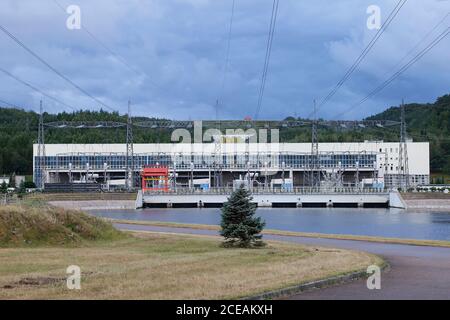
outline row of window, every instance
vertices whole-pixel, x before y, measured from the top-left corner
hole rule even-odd
[[[388,174],[384,176],[385,184],[388,188],[389,187],[400,185],[404,185],[409,184],[410,186],[425,185],[429,184],[429,175],[416,175],[402,176],[395,174]],[[408,181],[405,180],[407,179]]]
[[[139,168],[146,165],[159,165],[180,168],[180,169],[201,168],[219,165],[224,168],[252,168],[261,167],[294,168],[304,168],[310,166],[314,159],[311,155],[300,154],[296,155],[274,154],[255,154],[223,155],[216,157],[209,155],[196,154],[194,155],[176,155],[172,156],[164,155],[134,155],[134,165]],[[107,156],[103,155],[94,156],[76,155],[72,156],[49,156],[45,157],[45,168],[51,170],[59,169],[66,170],[84,170],[93,169],[97,170],[106,169],[123,169],[127,167],[125,155],[111,155]],[[317,160],[319,167],[328,168],[336,167],[347,168],[374,168],[376,165],[376,154],[340,154],[326,155],[320,154]],[[39,157],[35,157],[35,161],[36,167],[41,167]]]

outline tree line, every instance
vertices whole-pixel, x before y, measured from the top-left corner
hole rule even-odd
[[[431,149],[431,168],[433,172],[450,173],[450,95],[446,95],[437,99],[436,103],[422,104],[406,104],[406,118],[408,126],[408,135],[416,141],[429,141]],[[0,108],[0,175],[19,174],[32,174],[32,145],[37,142],[37,135],[39,116],[36,112],[13,108]],[[126,143],[126,128],[96,129],[58,129],[46,128],[45,137],[45,142],[50,144],[57,143]],[[369,140],[399,141],[399,130],[397,126],[392,128],[367,128],[353,129],[319,128],[319,141],[328,142],[353,142]],[[80,110],[72,113],[63,112],[56,114],[44,113],[44,122],[65,121],[105,121],[126,122],[126,115],[121,115],[116,112]],[[134,127],[134,143],[170,143],[171,129],[149,129]],[[280,142],[309,142],[311,138],[310,128],[305,127],[281,129],[280,134]],[[400,107],[392,107],[383,112],[372,116],[366,120],[389,120],[400,121]],[[132,119],[136,121],[155,120],[155,118],[139,117]]]

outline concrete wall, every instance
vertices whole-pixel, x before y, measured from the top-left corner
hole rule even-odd
[[[49,201],[49,204],[54,206],[68,209],[81,210],[109,210],[132,209],[136,209],[136,200],[112,200],[114,201],[108,200],[109,201],[101,200],[92,200],[90,201]]]
[[[261,195],[253,195],[253,201],[258,204],[259,207],[270,207],[274,204],[297,204],[297,206],[302,206],[306,204],[322,204],[330,206],[334,204],[354,204],[360,206],[364,204],[386,204],[389,200],[389,194],[319,194],[315,195],[297,194],[283,194]],[[228,195],[199,194],[185,195],[162,195],[144,195],[143,200],[145,204],[168,204],[169,206],[175,204],[221,204],[227,201]]]

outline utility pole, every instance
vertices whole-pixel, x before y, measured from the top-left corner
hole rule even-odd
[[[406,120],[405,107],[404,100],[402,100],[400,121],[401,119],[400,132],[399,157],[398,172],[398,187],[401,187],[403,189],[409,189],[409,169],[408,162],[407,139],[407,129]]]
[[[215,111],[216,123],[219,128],[220,123],[219,125],[219,101],[218,99],[216,100]]]
[[[39,188],[43,190],[45,186],[46,178],[46,161],[45,142],[44,125],[43,114],[44,116],[43,108],[42,99],[40,102],[40,112],[38,128],[38,151],[36,168],[37,170],[37,179],[36,183]]]
[[[126,152],[127,180],[127,185],[128,191],[133,191],[135,183],[134,178],[134,172],[135,168],[134,163],[134,158],[133,135],[132,123],[131,110],[131,103],[132,102],[128,101],[127,127],[126,146]]]

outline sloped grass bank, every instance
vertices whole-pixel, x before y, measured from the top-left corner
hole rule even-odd
[[[92,241],[109,241],[124,238],[125,234],[115,229],[112,224],[102,219],[94,217],[79,211],[69,210],[42,205],[36,206],[21,205],[17,206],[4,206],[0,207],[0,247],[24,247],[47,246],[76,246],[85,244]]]

